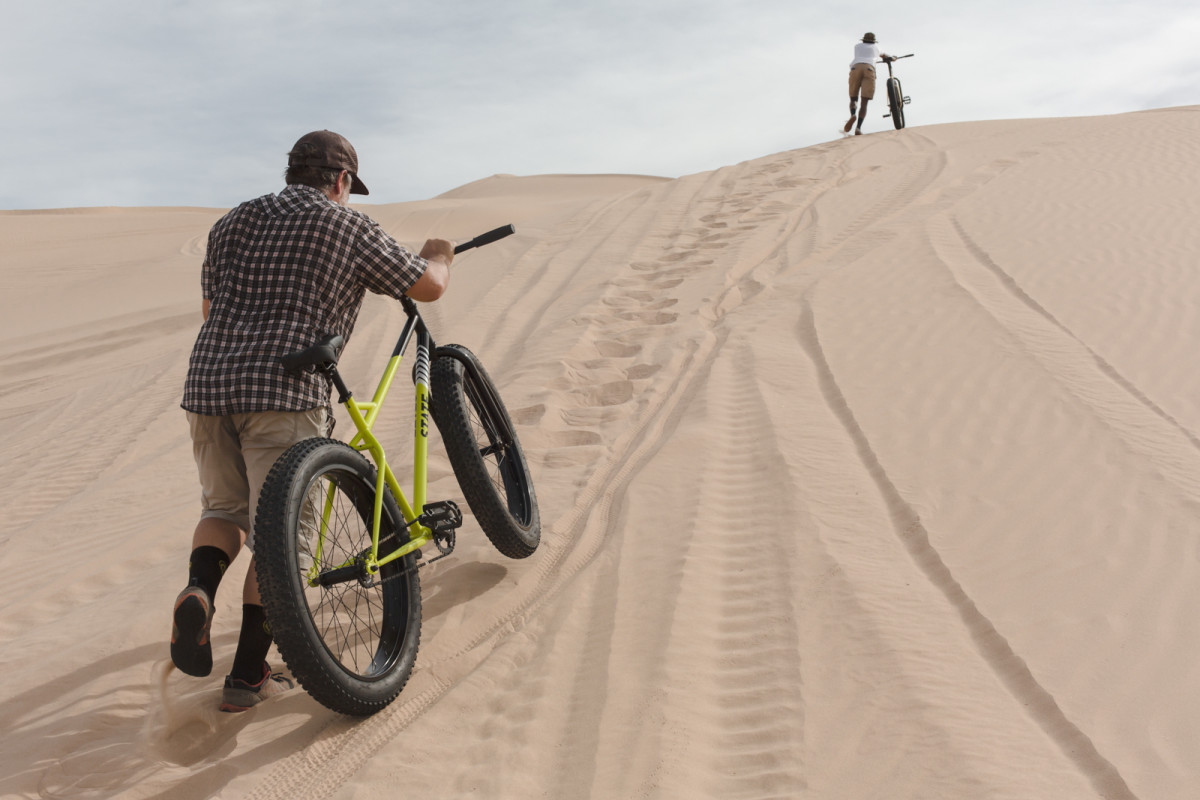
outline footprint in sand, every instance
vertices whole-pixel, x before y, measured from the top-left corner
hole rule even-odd
[[[587,428],[599,426],[625,416],[625,412],[618,406],[595,406],[570,409],[563,409],[560,413],[561,418],[569,427]]]
[[[620,297],[607,297],[602,300],[607,305],[628,305],[635,302],[641,303],[652,302],[661,297],[655,293],[638,289],[632,289],[625,292]]]
[[[661,370],[661,365],[653,364],[639,364],[626,369],[626,376],[631,380],[636,380],[648,378],[652,376]]]
[[[602,438],[599,433],[589,430],[571,430],[567,431],[550,431],[543,434],[544,446],[561,448],[597,445],[602,443]]]
[[[584,401],[585,406],[604,407],[615,406],[630,402],[634,395],[632,382],[628,380],[621,380],[575,389],[573,393]]]
[[[541,465],[552,468],[577,466],[594,462],[598,456],[596,448],[604,443],[600,434],[593,430],[575,429],[573,430],[540,432],[531,438],[530,449],[536,451],[542,451],[539,458]]]
[[[610,358],[621,358],[636,356],[642,349],[640,345],[628,345],[615,341],[601,341],[596,343],[596,350],[603,356]]]
[[[546,411],[546,407],[543,403],[532,406],[510,410],[510,417],[515,424],[522,425],[535,425],[539,423],[544,416]]]
[[[678,318],[678,314],[666,312],[624,312],[616,315],[620,319],[633,322],[638,322],[651,325],[668,325],[674,323]]]
[[[670,268],[665,268],[660,264],[651,265],[647,264],[635,264],[631,265],[633,269],[644,272],[654,272],[656,277],[661,277],[679,275],[690,275],[702,268],[709,266],[714,262],[710,259],[692,261],[688,265]],[[688,256],[686,254],[680,254],[679,258],[671,259],[677,261]]]
[[[652,284],[655,289],[662,290],[673,288],[679,285],[683,282],[683,278],[674,278],[656,282]]]

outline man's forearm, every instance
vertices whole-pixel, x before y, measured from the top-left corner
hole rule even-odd
[[[449,274],[449,265],[443,256],[437,255],[426,259],[428,265],[418,281],[405,293],[412,299],[424,302],[429,302],[439,299],[448,286]]]

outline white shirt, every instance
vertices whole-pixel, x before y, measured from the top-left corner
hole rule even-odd
[[[879,58],[881,52],[877,44],[871,43],[860,42],[855,45],[854,58],[850,65],[851,70],[857,64],[864,63],[873,65]]]

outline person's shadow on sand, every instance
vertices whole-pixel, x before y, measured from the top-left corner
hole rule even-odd
[[[220,677],[199,680],[183,676],[169,663],[166,642],[116,652],[53,679],[53,683],[31,687],[0,708],[0,728],[11,742],[54,743],[40,751],[31,746],[29,752],[45,752],[0,777],[0,796],[15,796],[35,782],[44,796],[109,797],[140,787],[142,791],[155,785],[157,774],[182,768],[195,770],[184,778],[163,779],[163,788],[173,800],[211,797],[240,775],[251,773],[276,761],[280,751],[302,750],[332,724],[352,724],[356,721],[323,708],[300,689],[242,714],[219,713]],[[427,579],[423,589],[423,621],[427,623],[489,591],[504,579],[509,571],[499,564],[474,562],[455,565]],[[238,748],[238,739],[249,725],[266,720],[287,721],[268,746]],[[146,674],[145,683],[131,682],[116,689],[92,687],[97,675]],[[236,631],[213,637],[215,650],[232,651],[236,641]],[[77,714],[62,713],[77,707]]]
[[[305,746],[338,715],[315,704],[300,690],[244,714],[219,713],[220,678],[209,678],[201,690],[192,689],[168,673],[167,647],[164,642],[120,651],[54,678],[53,685],[34,686],[6,703],[0,714],[0,727],[12,741],[49,744],[45,756],[32,758],[19,768],[0,776],[0,797],[16,796],[34,782],[43,796],[110,797],[140,786],[154,785],[156,773],[176,767],[194,767],[208,760],[213,762],[182,781],[169,781],[171,798],[208,798],[238,775],[269,765],[276,757],[281,741],[292,739],[296,748]],[[286,732],[272,740],[272,746],[247,749],[232,758],[240,733],[254,721],[291,716]],[[133,682],[115,689],[91,687],[94,677],[124,672],[147,675],[146,683]],[[232,647],[236,633],[214,638],[214,645]],[[61,713],[72,705],[82,710],[74,714]]]

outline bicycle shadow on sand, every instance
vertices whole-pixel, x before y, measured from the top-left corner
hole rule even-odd
[[[486,593],[500,584],[509,575],[509,570],[501,564],[490,562],[466,562],[456,564],[428,577],[422,575],[422,613],[423,627],[452,609],[464,605]],[[423,630],[423,636],[428,632]]]

